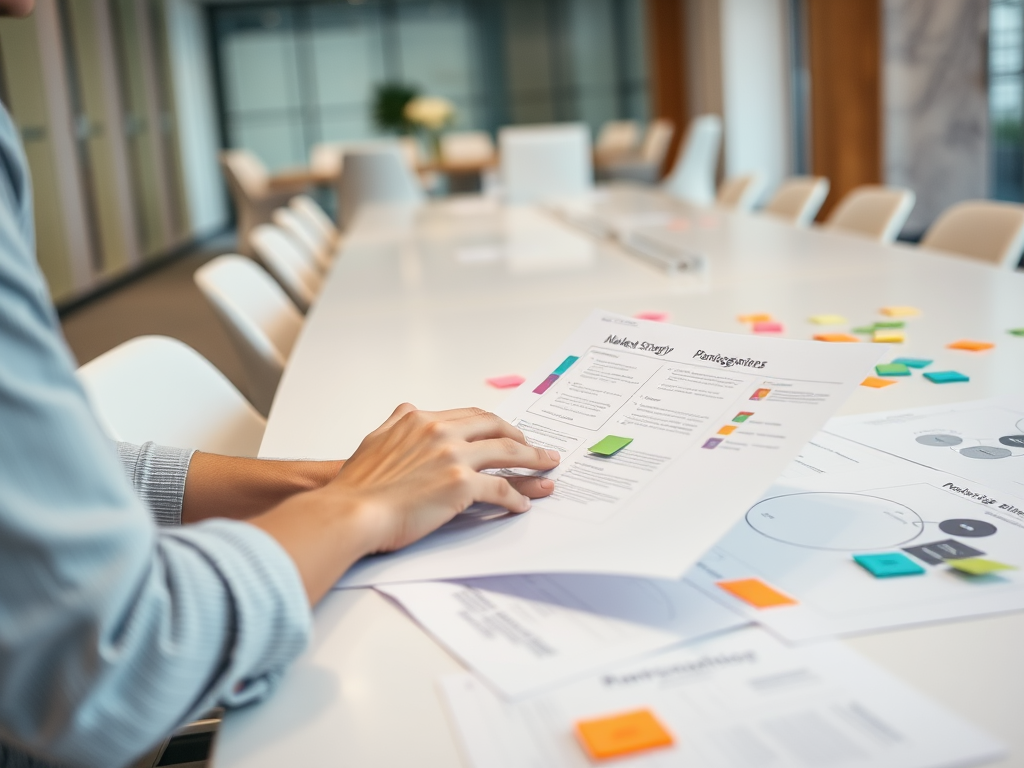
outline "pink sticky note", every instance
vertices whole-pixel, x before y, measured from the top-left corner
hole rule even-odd
[[[657,322],[667,322],[671,316],[669,312],[661,311],[643,311],[634,315],[635,318]]]
[[[775,321],[762,321],[753,323],[753,331],[756,333],[781,333],[784,329],[782,323]]]
[[[504,376],[492,377],[485,380],[490,386],[501,389],[518,387],[525,381],[524,377],[517,375],[506,375]]]
[[[688,229],[690,225],[689,220],[682,218],[672,220],[668,224],[668,229],[675,231],[684,231]]]

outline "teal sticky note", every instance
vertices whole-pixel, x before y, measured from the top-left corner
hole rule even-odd
[[[925,573],[925,569],[903,554],[896,552],[887,553],[860,555],[854,555],[853,559],[861,566],[877,578],[885,578],[920,574]]]
[[[924,359],[904,357],[898,357],[891,362],[896,363],[900,363],[911,368],[918,368],[916,369],[924,368],[932,364],[933,360],[929,359]]]
[[[559,376],[566,372],[579,358],[578,356],[568,356],[555,370],[552,374]]]
[[[588,449],[590,452],[602,455],[609,456],[614,454],[632,442],[632,438],[608,435]]]
[[[967,382],[970,380],[968,376],[955,371],[944,371],[940,372],[925,372],[923,376],[934,383],[941,384],[959,382]]]
[[[879,364],[874,367],[878,376],[906,376],[910,375],[910,370],[905,364],[895,362],[886,364]]]

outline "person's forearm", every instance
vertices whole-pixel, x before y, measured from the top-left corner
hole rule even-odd
[[[247,519],[264,513],[295,494],[321,488],[337,475],[343,461],[278,461],[229,457],[198,452],[192,458],[187,475],[182,506],[182,523],[192,523],[212,517]]]

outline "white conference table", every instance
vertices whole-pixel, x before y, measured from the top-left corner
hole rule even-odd
[[[266,457],[345,457],[404,400],[429,410],[472,405],[493,409],[506,395],[485,385],[485,377],[530,371],[596,307],[629,315],[642,311],[669,311],[675,323],[723,331],[748,332],[736,315],[768,311],[785,324],[787,337],[807,338],[823,329],[806,320],[811,314],[841,314],[855,325],[873,322],[884,305],[912,305],[924,313],[908,323],[907,339],[897,353],[934,358],[933,370],[956,369],[971,376],[967,384],[934,385],[917,376],[881,390],[859,387],[840,413],[850,414],[974,399],[1024,390],[1024,339],[1007,334],[1007,328],[1024,327],[1024,274],[1002,272],[970,261],[903,246],[880,246],[855,237],[795,228],[763,217],[691,210],[653,198],[620,197],[601,203],[599,214],[674,206],[686,222],[663,237],[708,256],[707,268],[696,274],[668,275],[607,241],[579,232],[535,208],[501,209],[485,201],[468,199],[417,207],[381,207],[364,209],[307,320],[276,395],[260,455]],[[227,716],[215,760],[218,768],[278,768],[282,765],[439,768],[464,764],[435,685],[438,678],[462,667],[392,604],[368,589],[332,592],[316,609],[314,640],[268,701]],[[1024,613],[897,630],[846,640],[856,650],[1010,745],[1001,767],[1024,765],[1020,694],[1024,687]],[[946,344],[960,338],[991,340],[998,346],[985,354],[948,350]]]

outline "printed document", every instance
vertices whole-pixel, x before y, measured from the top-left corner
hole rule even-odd
[[[553,496],[537,501],[529,513],[513,516],[493,507],[475,507],[421,541],[401,551],[360,561],[339,583],[339,587],[517,573],[585,572],[677,579],[742,515],[837,409],[885,351],[880,344],[832,344],[719,333],[595,312],[497,411],[522,430],[531,444],[560,451],[562,463],[548,474],[557,484]]]
[[[814,438],[775,484],[689,574],[691,582],[789,640],[796,641],[1024,609],[1024,398],[1019,397],[836,419]],[[720,586],[754,578],[789,601],[765,608]]]
[[[470,673],[444,677],[440,683],[467,761],[474,768],[587,768],[593,766],[574,734],[576,722],[647,709],[671,736],[673,744],[619,757],[613,765],[632,768],[802,768],[841,765],[847,768],[894,766],[902,768],[947,768],[997,759],[1004,750],[998,742],[903,684],[839,643],[827,642],[804,647],[788,648],[761,629],[752,627],[627,664],[519,703],[504,703]]]
[[[587,574],[540,574],[517,576],[489,577],[457,582],[427,582],[382,586],[377,589],[400,603],[423,628],[505,697],[520,697],[617,662],[747,624],[747,620],[683,580],[670,581]]]

